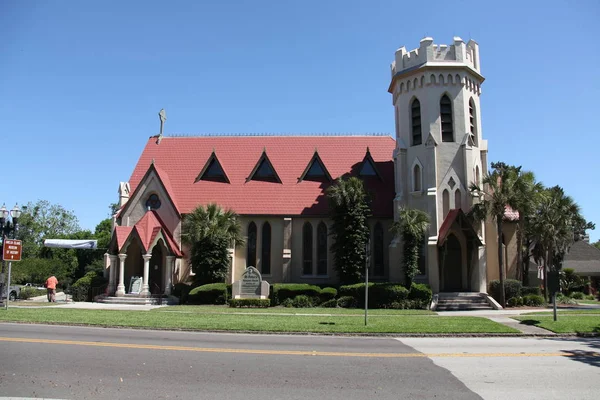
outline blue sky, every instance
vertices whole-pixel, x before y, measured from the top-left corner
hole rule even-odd
[[[165,133],[293,133],[394,132],[393,110],[387,89],[390,79],[389,66],[397,48],[415,49],[423,36],[432,36],[436,43],[451,44],[454,35],[480,43],[482,74],[487,78],[482,89],[483,137],[489,140],[489,160],[521,165],[548,186],[559,184],[581,205],[585,217],[599,225],[591,234],[592,240],[600,240],[600,190],[597,183],[600,134],[597,122],[600,54],[598,50],[600,3],[594,1],[442,2],[367,1],[110,1],[96,2],[3,0],[0,4],[0,131],[2,143],[2,182],[0,200],[8,206],[44,198],[76,212],[82,227],[91,229],[108,214],[108,204],[117,200],[118,182],[127,181],[148,137],[159,132],[158,110],[167,110]]]

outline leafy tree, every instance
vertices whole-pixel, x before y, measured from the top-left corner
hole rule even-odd
[[[329,204],[331,217],[333,221],[332,234],[334,241],[330,248],[334,254],[335,267],[342,284],[352,284],[360,281],[365,266],[366,254],[366,247],[369,237],[369,229],[367,220],[371,213],[367,195],[362,181],[354,176],[347,179],[341,178],[333,185],[327,189],[327,196]]]
[[[201,205],[194,209],[191,213],[184,216],[182,228],[182,241],[191,246],[191,253],[189,257],[195,276],[196,283],[203,284],[221,282],[226,278],[230,262],[229,249],[231,245],[240,245],[244,242],[241,232],[241,227],[237,214],[231,210],[223,210],[216,204],[209,204],[205,207]]]
[[[400,207],[398,215],[398,221],[394,222],[391,231],[402,237],[404,250],[404,267],[407,284],[409,288],[414,278],[419,272],[419,256],[425,235],[425,232],[429,225],[429,215],[423,211],[415,209],[411,209],[406,207]]]
[[[474,205],[471,212],[475,219],[480,221],[489,216],[496,222],[497,231],[498,257],[500,284],[500,302],[503,307],[506,307],[505,294],[505,271],[503,263],[502,238],[502,228],[506,207],[509,206],[516,209],[519,202],[519,196],[518,191],[521,184],[519,181],[521,167],[512,167],[500,162],[491,164],[493,172],[485,176],[482,181],[482,188],[476,183],[471,183],[470,188],[471,192],[479,195],[481,201]]]
[[[593,244],[596,248],[600,249],[600,240],[598,241]]]

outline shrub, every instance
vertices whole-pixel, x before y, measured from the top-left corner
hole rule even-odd
[[[229,302],[229,306],[235,308],[240,308],[244,307],[253,308],[265,308],[270,307],[270,299],[230,299]]]
[[[358,305],[354,297],[350,296],[341,296],[337,301],[337,305],[338,307],[347,308],[356,308]]]
[[[408,299],[415,300],[421,300],[429,305],[432,299],[432,290],[428,285],[415,283],[413,281],[409,292]]]
[[[191,291],[192,287],[188,284],[180,282],[181,283],[178,283],[173,286],[172,295],[178,298],[179,298],[179,304],[185,304],[187,301],[188,296],[190,291]]]
[[[387,308],[394,309],[427,309],[430,303],[423,300],[415,299],[407,299],[405,300],[396,302],[392,302]]]
[[[521,290],[521,295],[524,296],[531,294],[536,295],[542,295],[541,290],[539,287],[535,286],[531,286],[529,287],[522,287]]]
[[[326,288],[321,289],[320,296],[320,301],[322,302],[326,302],[334,299],[337,295],[337,290],[334,288],[330,287],[326,287]]]
[[[211,284],[203,285],[192,289],[188,294],[186,304],[225,304],[227,299],[231,297],[230,293],[231,287],[223,283],[213,283]]]
[[[338,304],[338,300],[334,299],[330,299],[320,304],[320,307],[329,308],[336,308]]]
[[[288,308],[294,307],[293,306],[293,299],[290,298],[286,298],[285,300],[281,302],[281,306]]]
[[[573,292],[570,297],[573,299],[578,300],[583,300],[585,298],[585,294],[582,292]]]
[[[596,300],[595,296],[591,294],[590,295],[586,295],[585,298],[585,300]]]
[[[350,296],[356,299],[363,298],[364,300],[365,287],[364,283],[356,283],[358,284],[340,286],[338,293],[340,297]],[[375,284],[370,281],[369,288],[370,288]]]
[[[574,305],[578,303],[570,297],[562,294],[563,293],[557,293],[556,296],[556,300],[557,304],[570,305]]]
[[[19,298],[23,300],[24,300],[28,299],[32,297],[42,296],[47,294],[47,291],[30,287],[24,287],[20,289]]]
[[[541,306],[545,304],[544,298],[542,296],[536,295],[531,295],[531,294],[523,297],[523,304],[526,306],[537,307]]]
[[[518,296],[510,299],[507,303],[508,306],[511,307],[516,307],[523,306],[524,302],[523,298],[524,297]]]
[[[91,301],[92,293],[92,288],[96,288],[104,285],[108,282],[102,275],[98,275],[95,271],[90,271],[72,285],[70,289],[70,293],[72,296],[73,301]]]
[[[306,284],[274,284],[271,292],[270,296],[273,301],[274,305],[281,304],[287,299],[293,299],[299,295],[303,295],[311,297],[318,297],[321,293],[321,289],[317,286]]]
[[[296,308],[308,308],[313,307],[313,300],[311,297],[304,295],[297,295],[292,301],[292,306]]]
[[[375,284],[369,288],[369,308],[389,308],[392,303],[405,301],[408,297],[410,291],[401,285],[393,284]],[[360,305],[364,305],[364,291],[363,296],[356,299]]]
[[[504,283],[505,283],[505,299],[507,303],[511,298],[521,296],[522,283],[520,281],[512,279],[506,279]],[[499,280],[492,280],[489,285],[489,293],[496,301],[500,302],[501,295],[500,282]]]

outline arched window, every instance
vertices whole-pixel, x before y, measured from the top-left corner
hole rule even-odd
[[[303,229],[303,269],[302,271],[303,275],[313,275],[313,235],[312,226],[310,222],[305,222]]]
[[[384,235],[382,225],[378,221],[374,228],[374,252],[373,256],[374,264],[374,276],[384,276]]]
[[[411,115],[412,137],[412,145],[420,145],[422,142],[421,114],[420,107],[420,103],[418,99],[414,99],[411,105]]]
[[[442,197],[443,203],[443,219],[445,219],[449,211],[449,194],[448,190],[444,190],[443,193]]]
[[[459,209],[461,208],[461,202],[462,198],[461,195],[461,191],[458,189],[456,189],[455,194],[455,204],[454,208]]]
[[[146,209],[149,210],[156,210],[160,208],[161,206],[161,202],[157,194],[151,194],[148,198],[146,202]]]
[[[248,238],[247,255],[246,266],[252,266],[256,267],[257,249],[257,228],[255,223],[251,222],[248,227]]]
[[[269,222],[264,222],[262,229],[262,240],[261,247],[262,245],[261,260],[261,273],[268,276],[271,272],[271,227]]]
[[[421,185],[421,167],[417,164],[415,164],[413,170],[413,191],[415,192],[419,192],[422,190]]]
[[[327,258],[328,254],[327,247],[327,227],[324,222],[320,222],[317,229],[317,275],[327,275]]]
[[[446,94],[441,98],[440,103],[441,129],[442,133],[442,142],[454,142],[453,130],[453,126],[452,105],[451,101]]]
[[[473,139],[475,147],[476,146],[478,146],[477,131],[476,109],[475,106],[473,99],[470,99],[469,103],[469,107],[470,129],[470,133]]]

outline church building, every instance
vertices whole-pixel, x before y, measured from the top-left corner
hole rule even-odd
[[[452,45],[436,45],[431,38],[422,38],[419,48],[408,52],[403,46],[395,53],[388,90],[391,95],[395,120],[395,135],[305,135],[283,136],[239,135],[180,137],[159,135],[150,137],[129,180],[119,185],[120,209],[115,218],[115,228],[106,260],[109,295],[125,296],[132,276],[144,277],[139,295],[170,294],[174,283],[186,281],[193,272],[186,257],[188,251],[181,241],[182,218],[198,206],[213,203],[236,212],[240,217],[245,244],[229,249],[232,257],[228,281],[238,281],[247,266],[255,266],[270,283],[287,282],[335,285],[337,280],[331,247],[329,211],[325,191],[338,177],[355,176],[363,180],[372,201],[370,276],[376,281],[400,282],[404,279],[401,239],[389,232],[400,205],[427,211],[431,221],[422,253],[422,268],[417,280],[429,284],[434,292],[487,292],[487,282],[498,277],[497,247],[495,227],[490,223],[472,224],[465,214],[479,198],[469,192],[469,183],[480,181],[487,172],[487,141],[483,139],[480,114],[481,76],[478,44],[455,37]],[[519,216],[507,211],[504,240],[507,271],[517,268],[514,222]]]

